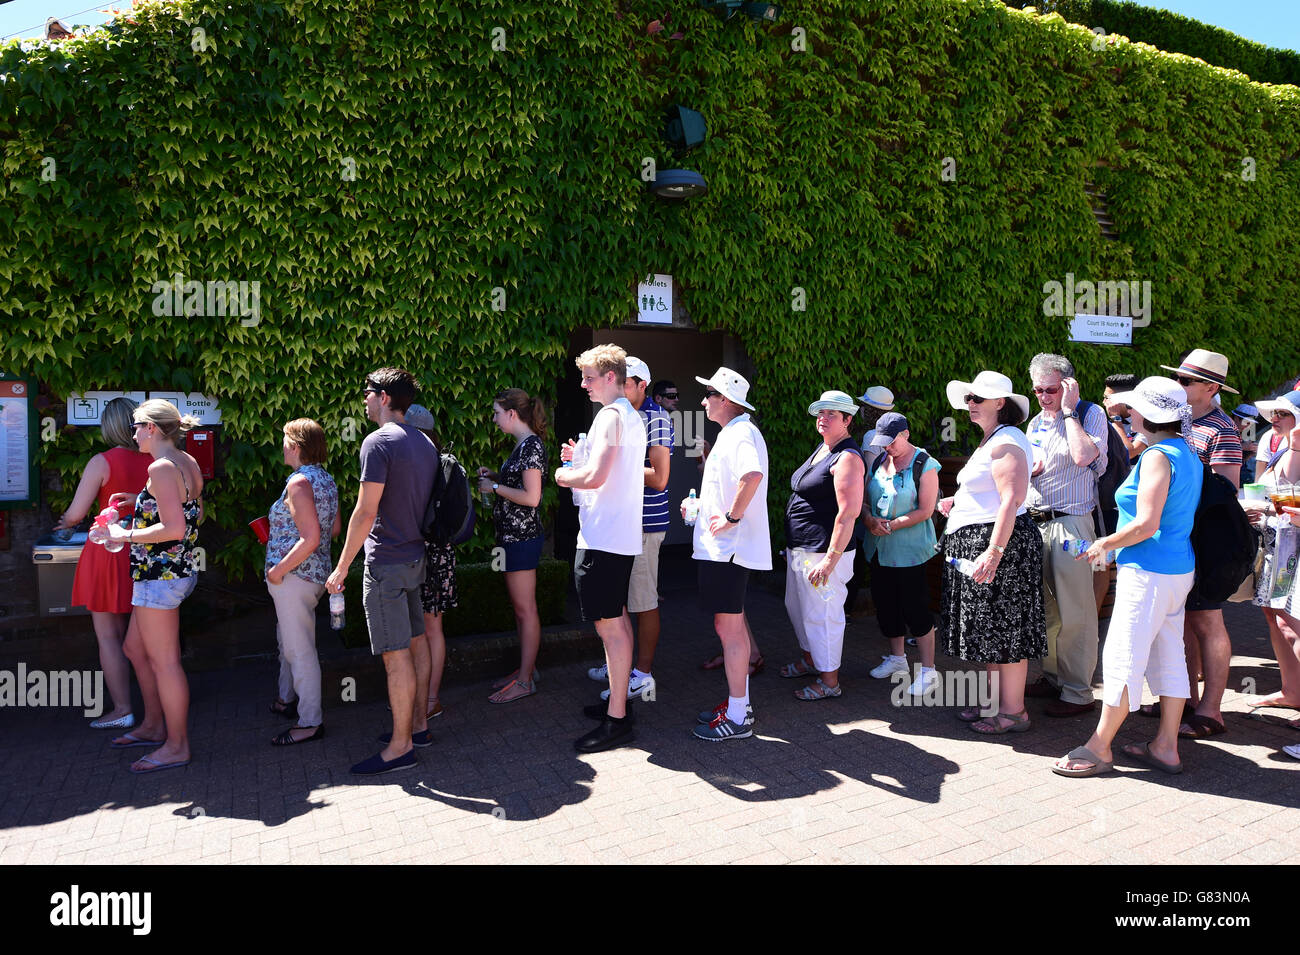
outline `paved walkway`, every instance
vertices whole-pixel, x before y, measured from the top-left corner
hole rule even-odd
[[[1049,761],[1088,738],[1094,718],[1048,719],[1033,700],[1031,733],[979,739],[945,709],[893,708],[888,684],[865,675],[885,648],[871,618],[849,624],[841,700],[795,702],[795,682],[776,677],[777,664],[795,658],[793,636],[778,595],[754,592],[749,612],[770,665],[751,685],[759,721],[755,739],[710,745],[689,737],[695,713],[725,696],[722,676],[696,668],[717,647],[684,582],[667,592],[656,702],[638,705],[638,736],[633,747],[579,758],[570,743],[590,727],[579,711],[597,692],[582,666],[543,668],[539,696],[502,707],[489,706],[485,682],[451,686],[443,693],[448,712],[434,723],[435,741],[415,769],[361,782],[347,768],[378,750],[374,737],[388,727],[383,702],[341,703],[338,688],[327,688],[327,736],[321,743],[275,750],[266,741],[285,724],[265,712],[274,691],[274,668],[264,661],[193,677],[192,736],[195,759],[185,770],[138,778],[125,771],[133,755],[107,750],[107,734],[88,731],[74,710],[9,710],[0,750],[0,863],[800,862],[1297,863],[1300,855],[1300,763],[1277,752],[1300,733],[1246,717],[1240,692],[1277,689],[1278,677],[1259,610],[1234,604],[1227,613],[1236,652],[1228,698],[1228,735],[1183,746],[1186,773],[1176,778],[1126,765],[1108,777],[1076,780],[1050,774]],[[1142,739],[1155,723],[1134,716],[1118,741]]]

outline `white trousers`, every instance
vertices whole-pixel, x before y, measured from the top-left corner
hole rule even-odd
[[[1155,573],[1122,564],[1117,571],[1116,595],[1103,653],[1103,703],[1117,707],[1127,686],[1129,712],[1136,711],[1141,703],[1143,678],[1154,695],[1185,699],[1190,696],[1183,637],[1185,603],[1193,583],[1194,573],[1174,575]]]
[[[298,703],[299,725],[306,727],[319,726],[322,721],[321,692],[321,674],[315,639],[315,608],[325,588],[291,573],[278,585],[267,583],[277,614],[277,640],[280,652],[280,667],[278,689],[280,699],[289,703],[296,697]]]
[[[808,578],[808,572],[825,558],[826,554],[787,548],[787,572],[785,605],[801,649],[810,654],[815,668],[822,673],[837,671],[840,667],[845,623],[844,605],[847,597],[847,585],[853,574],[852,551],[842,556],[823,587],[813,587]]]

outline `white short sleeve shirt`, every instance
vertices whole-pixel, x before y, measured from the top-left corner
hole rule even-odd
[[[694,559],[734,563],[752,570],[770,570],[772,565],[767,503],[768,477],[768,455],[765,441],[747,413],[733,419],[723,428],[706,462],[701,487],[699,515],[694,528]],[[739,523],[727,527],[715,535],[708,528],[713,516],[724,516],[734,499],[741,477],[754,472],[762,474],[761,483]]]

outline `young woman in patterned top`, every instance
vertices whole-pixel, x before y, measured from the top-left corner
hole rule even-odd
[[[192,593],[197,582],[194,554],[197,543],[197,525],[201,519],[203,480],[197,461],[178,447],[180,436],[198,424],[198,419],[188,415],[182,418],[174,404],[153,398],[140,404],[133,413],[135,440],[140,450],[152,456],[146,487],[136,499],[134,525],[129,531],[109,524],[109,537],[129,543],[133,584],[132,615],[123,649],[135,671],[145,706],[144,720],[132,731],[113,741],[113,748],[158,747],[130,766],[132,773],[142,774],[183,767],[191,761],[188,734],[189,686],[180,662],[179,606]],[[110,502],[130,500],[131,494],[114,494]]]
[[[540,621],[536,601],[536,569],[539,563],[544,539],[539,510],[542,496],[542,476],[548,469],[543,441],[546,425],[545,412],[540,401],[519,388],[510,388],[498,393],[493,405],[493,421],[500,430],[515,440],[515,447],[498,473],[481,467],[478,472],[480,493],[496,495],[493,509],[496,543],[504,549],[506,583],[516,617],[521,646],[521,664],[519,669],[494,685],[495,692],[488,700],[493,703],[507,703],[536,693],[536,661],[540,646]],[[520,674],[529,674],[531,679],[520,679]]]

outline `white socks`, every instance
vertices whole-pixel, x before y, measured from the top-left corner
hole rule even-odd
[[[727,719],[732,723],[743,726],[745,722],[747,709],[750,701],[749,688],[749,679],[747,676],[744,696],[739,698],[728,696]]]

